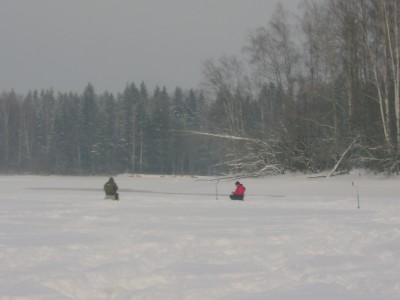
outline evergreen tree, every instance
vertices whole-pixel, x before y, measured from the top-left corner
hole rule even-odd
[[[81,98],[80,112],[79,119],[79,150],[78,162],[81,172],[86,173],[93,173],[95,170],[95,163],[94,156],[95,146],[97,142],[97,127],[98,113],[96,96],[94,90],[93,86],[89,83],[85,89]]]
[[[145,135],[147,125],[149,122],[148,109],[149,111],[149,102],[147,89],[143,81],[140,86],[140,94],[139,101],[137,104],[135,112],[135,122],[136,120],[135,126],[137,135],[136,138],[136,149],[135,147],[137,163],[135,165],[136,169],[139,173],[143,173],[145,161],[145,150],[147,138],[146,133]]]
[[[41,172],[45,172],[46,173],[50,172],[51,166],[48,158],[51,156],[50,150],[51,151],[50,145],[51,133],[53,127],[55,107],[56,100],[54,94],[54,90],[42,90],[40,93],[39,99],[38,124],[40,132],[38,142],[38,161],[37,165],[39,166]]]
[[[172,142],[170,136],[171,135],[170,128],[170,99],[165,87],[161,91],[160,87],[156,87],[151,103],[150,110],[150,116],[147,128],[146,156],[148,171],[158,173],[168,174],[172,172],[171,163],[172,158],[171,154]]]
[[[79,105],[79,100],[78,96],[71,94],[59,94],[57,99],[53,127],[51,132],[50,145],[51,150],[48,159],[50,163],[52,173],[65,174],[76,174],[78,167],[78,125]]]
[[[34,130],[35,110],[33,102],[33,96],[30,91],[22,103],[21,109],[20,122],[21,158],[21,163],[20,165],[22,169],[30,169],[32,160],[33,159],[32,152],[32,147],[34,139]]]
[[[138,131],[137,124],[137,114],[136,112],[138,104],[140,101],[140,93],[133,82],[125,88],[123,95],[121,95],[122,106],[121,117],[121,134],[118,146],[119,146],[118,152],[121,158],[120,162],[126,171],[135,172],[135,164],[137,160],[136,156],[137,132]]]
[[[116,154],[117,138],[117,107],[116,102],[112,94],[107,92],[100,96],[99,95],[98,108],[98,124],[96,133],[97,135],[97,141],[94,147],[94,151],[93,151],[96,168],[96,173],[112,173],[118,170],[117,167],[117,163],[118,159]]]
[[[11,169],[18,169],[18,162],[20,147],[19,131],[20,115],[19,109],[20,109],[16,95],[13,90],[11,93],[3,93],[0,97],[0,143],[2,151],[1,152],[0,160],[2,163],[3,168],[7,171]]]
[[[186,153],[185,144],[185,140],[182,133],[187,127],[187,110],[184,104],[184,97],[183,92],[181,88],[177,87],[175,90],[174,96],[172,100],[172,107],[171,128],[170,137],[172,141],[173,146],[173,150],[172,173],[177,174],[185,174],[185,159]]]

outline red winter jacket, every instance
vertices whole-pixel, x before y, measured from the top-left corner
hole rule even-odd
[[[239,184],[236,189],[234,193],[232,194],[239,196],[243,196],[245,191],[245,187],[241,184]]]

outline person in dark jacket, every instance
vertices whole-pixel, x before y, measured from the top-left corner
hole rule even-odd
[[[110,177],[108,181],[106,182],[104,186],[104,190],[107,196],[114,196],[115,200],[119,200],[119,194],[117,193],[118,187],[113,178],[114,177]]]
[[[243,202],[244,198],[245,188],[238,180],[235,184],[236,186],[236,190],[230,195],[230,199],[233,200],[242,200]]]

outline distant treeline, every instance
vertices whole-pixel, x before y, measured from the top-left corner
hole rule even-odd
[[[295,24],[290,23],[288,14],[280,4],[267,25],[250,32],[243,47],[246,58],[244,62],[235,57],[224,56],[216,60],[207,60],[204,65],[204,84],[201,90],[184,91],[179,88],[169,94],[165,88],[157,88],[149,94],[145,85],[128,84],[123,92],[116,95],[108,93],[96,94],[92,85],[88,85],[82,94],[56,94],[52,91],[32,92],[25,96],[16,95],[13,91],[0,94],[0,172],[22,172],[72,174],[118,173],[123,172],[173,174],[218,174],[226,172],[242,176],[257,176],[294,170],[314,172],[362,167],[376,171],[397,172],[400,164],[400,7],[395,0],[309,0],[303,2],[301,15]]]
[[[3,93],[0,97],[0,172],[21,172],[59,174],[94,174],[127,172],[171,174],[206,174],[213,172],[209,167],[215,158],[204,139],[183,134],[188,130],[202,130],[204,102],[203,95],[192,90],[185,93],[178,87],[171,97],[165,89],[156,88],[150,97],[143,82],[138,88],[133,82],[127,86],[123,93],[116,97],[107,92],[101,95],[96,94],[92,85],[89,83],[82,94],[64,93],[55,94],[52,90],[37,92],[31,92],[25,97],[18,96],[13,92]]]

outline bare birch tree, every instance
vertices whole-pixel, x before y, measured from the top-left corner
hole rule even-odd
[[[302,86],[304,113],[304,118],[307,118],[308,124],[312,122],[318,127],[332,128],[335,143],[337,146],[339,131],[339,112],[340,106],[338,102],[338,92],[335,84],[341,76],[340,64],[338,60],[337,50],[338,48],[333,28],[335,28],[336,22],[335,18],[326,10],[324,5],[320,1],[314,0],[309,0],[304,2],[304,14],[301,23],[301,27],[303,35],[303,55],[304,73],[302,73]],[[328,113],[329,118],[320,119],[321,111],[315,111],[314,107],[321,107],[321,102],[326,103],[333,108],[331,111],[327,111],[322,113]]]
[[[399,38],[398,7],[397,0],[380,0],[379,7],[379,16],[382,21],[382,27],[384,34],[384,42],[386,51],[387,59],[386,58],[388,77],[391,82],[387,84],[394,91],[389,92],[389,96],[392,95],[394,104],[395,114],[395,127],[397,131],[395,135],[396,141],[396,148],[400,150],[400,108],[399,104],[400,94],[400,75]]]
[[[230,133],[244,132],[245,129],[243,116],[245,101],[246,97],[250,97],[249,79],[245,74],[243,65],[237,58],[224,56],[219,59],[217,63],[211,60],[207,60],[204,65],[203,73],[205,78],[205,86],[213,99],[219,98],[222,101],[225,113],[229,126]]]
[[[362,6],[360,4],[358,9],[366,9],[369,22],[359,23],[363,34],[363,41],[367,55],[370,69],[373,75],[372,79],[377,92],[384,138],[388,147],[399,149],[400,145],[400,59],[399,22],[398,20],[399,8],[396,0],[370,0]]]
[[[252,68],[257,88],[260,118],[263,125],[265,124],[264,117],[265,119],[264,111],[270,109],[269,113],[274,122],[278,123],[283,131],[293,136],[297,134],[293,131],[297,124],[294,122],[295,116],[295,102],[296,82],[299,59],[299,54],[297,45],[294,38],[292,27],[289,22],[289,13],[283,8],[282,4],[278,4],[272,16],[271,20],[266,27],[262,26],[251,32],[247,39],[244,51],[247,54],[249,63]],[[275,111],[271,108],[265,107],[266,96],[262,92],[269,83],[272,83],[283,92],[279,95],[280,107]],[[262,127],[263,133],[266,127]]]

